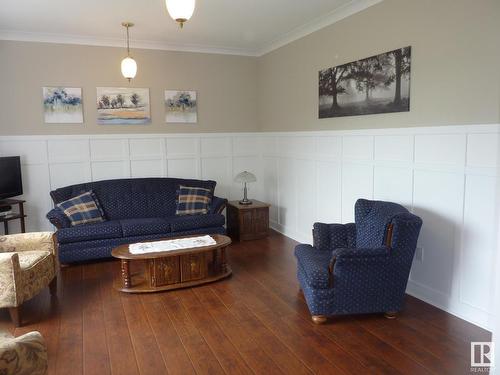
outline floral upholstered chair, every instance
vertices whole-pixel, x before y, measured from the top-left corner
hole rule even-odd
[[[56,294],[57,287],[56,270],[56,254],[51,232],[40,232],[36,233],[28,233],[0,236],[0,308],[8,308],[14,324],[19,327],[21,320],[20,308],[23,302],[28,300],[35,296],[44,288],[49,286],[52,295]]]
[[[47,373],[48,362],[47,359],[47,350],[43,338],[39,332],[35,331],[15,338],[8,333],[0,331],[0,374],[5,375],[43,375]]]

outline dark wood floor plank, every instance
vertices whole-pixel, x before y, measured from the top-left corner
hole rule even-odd
[[[40,320],[37,326],[37,328],[44,338],[47,349],[47,354],[49,359],[48,366],[48,374],[51,375],[56,373],[56,365],[60,328],[59,297],[51,298],[50,293],[47,293],[39,304],[38,306],[40,313]],[[30,325],[30,330],[33,330]]]
[[[251,336],[251,333],[244,329],[237,320],[212,291],[209,287],[201,287],[192,289],[203,305],[215,320],[224,333],[238,350],[246,362],[255,373],[260,374],[278,374],[283,373],[277,365],[272,359]]]
[[[102,375],[111,374],[110,363],[107,343],[103,309],[101,296],[99,275],[96,264],[88,264],[83,269],[83,292],[82,296],[83,302],[83,371],[85,375]]]
[[[464,361],[454,353],[449,351],[443,352],[439,343],[429,339],[410,327],[406,327],[398,321],[389,321],[381,317],[373,316],[361,316],[355,318],[358,323],[375,336],[397,349],[405,353],[413,359],[421,364],[429,370],[438,374],[449,373],[454,373],[458,374],[470,370],[470,362]]]
[[[225,306],[238,320],[240,325],[251,334],[254,339],[270,356],[273,360],[285,373],[304,374],[310,374],[311,370],[305,366],[285,344],[254,315],[243,302],[237,302]],[[221,300],[224,303],[221,293],[215,293]],[[329,368],[329,373],[335,373],[335,368]]]
[[[311,323],[311,328],[326,336],[349,351],[358,360],[372,371],[388,373],[405,373],[398,370],[382,358],[372,353],[372,348],[364,344],[363,341],[351,335],[343,338],[344,342],[336,334],[329,331],[326,324],[320,329]],[[242,265],[238,273],[234,278],[243,278],[243,284],[252,284],[251,292],[255,298],[252,305],[266,310],[266,301],[272,301],[273,306],[278,306],[280,309],[280,315],[283,319],[291,317],[293,321],[299,321],[310,316],[305,306],[300,310],[302,316],[298,316],[290,306],[274,294],[274,290],[267,289],[261,282],[261,273],[255,271],[255,274],[246,271]],[[366,350],[359,351],[360,347]],[[418,367],[418,364],[414,363],[412,364]],[[296,303],[304,303],[300,301]]]
[[[121,299],[127,323],[131,338],[138,367],[141,375],[150,375],[163,374],[167,372],[162,356],[156,341],[156,338],[150,326],[139,296],[126,294],[122,294]]]
[[[187,375],[196,373],[190,359],[163,305],[162,300],[159,294],[148,294],[141,296],[142,302],[146,312],[148,320],[152,328],[169,374]]]
[[[115,291],[112,287],[112,283],[120,264],[117,262],[102,262],[98,264],[98,269],[101,276],[100,285],[100,289],[102,301],[104,322],[106,334],[106,340],[109,357],[111,371],[113,375],[135,375],[140,373],[136,362],[134,349],[132,345],[130,334],[122,304],[120,292]]]
[[[426,323],[431,324],[443,332],[467,343],[474,341],[491,341],[491,332],[490,332],[464,320],[459,318],[411,296],[407,296],[406,303],[409,314],[424,319]]]
[[[191,320],[195,326],[202,335],[223,368],[229,374],[251,374],[253,373],[239,353],[229,340],[224,334],[210,314],[207,314],[206,310],[202,307],[200,302],[191,289],[186,289],[175,292],[184,306]]]
[[[83,267],[70,267],[62,270],[62,274],[63,284],[61,300],[61,310],[60,314],[61,318],[59,338],[57,353],[56,369],[55,373],[59,375],[74,374],[83,374],[83,332],[82,328],[83,324],[82,305],[82,275]]]
[[[380,314],[334,317],[325,325],[313,325],[303,294],[299,293],[293,249],[297,242],[276,233],[265,239],[231,244],[228,257],[234,273],[231,278],[197,288],[144,295],[128,295],[112,289],[113,280],[120,272],[119,261],[103,261],[71,266],[61,270],[58,301],[52,301],[47,289],[24,304],[24,326],[15,330],[7,310],[0,311],[0,328],[17,335],[38,329],[45,338],[49,355],[49,374],[75,374],[92,373],[120,375],[153,374],[237,374],[321,373],[334,374],[461,374],[470,372],[470,341],[491,341],[491,333],[484,330],[412,297],[406,296],[406,307],[395,320],[387,320]]]
[[[394,348],[365,329],[349,317],[343,317],[336,320],[331,324],[326,326],[329,335],[337,337],[341,340],[351,342],[364,347],[371,352],[370,354],[382,359],[392,367],[396,369],[401,373],[406,374],[427,374],[431,373],[426,368],[403,353]]]
[[[368,369],[360,364],[357,360],[332,341],[325,337],[312,331],[306,321],[298,321],[303,324],[288,324],[285,320],[286,316],[281,316],[274,313],[272,303],[263,306],[261,301],[254,295],[244,287],[244,283],[241,284],[233,281],[231,284],[227,283],[213,284],[212,287],[216,290],[216,294],[227,304],[234,304],[235,294],[243,299],[248,309],[252,311],[262,323],[278,337],[311,369],[316,373],[326,372],[331,373],[338,373],[343,371],[346,373],[365,373]]]
[[[181,340],[188,354],[195,369],[198,374],[220,374],[225,373],[221,365],[201,334],[196,328],[194,323],[190,318],[175,291],[161,294],[164,308],[171,320],[177,333]]]

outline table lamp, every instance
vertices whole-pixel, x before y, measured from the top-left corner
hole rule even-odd
[[[234,180],[237,182],[244,183],[244,195],[243,200],[239,200],[239,204],[244,205],[248,205],[252,204],[252,201],[247,198],[247,183],[254,182],[258,181],[257,180],[255,175],[249,172],[245,171],[243,171],[236,176]]]

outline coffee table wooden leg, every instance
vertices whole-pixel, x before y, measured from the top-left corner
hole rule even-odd
[[[121,262],[121,271],[123,284],[124,288],[130,288],[131,286],[131,280],[130,269],[129,260],[122,259]]]
[[[221,269],[222,273],[228,272],[227,271],[226,253],[226,247],[222,248],[221,249]]]

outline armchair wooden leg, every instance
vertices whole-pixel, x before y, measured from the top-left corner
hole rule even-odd
[[[385,318],[390,319],[396,319],[397,313],[398,312],[392,311],[390,312],[388,312],[384,313]]]
[[[15,326],[16,327],[20,327],[21,323],[21,306],[16,306],[18,307],[10,307],[9,309],[9,313],[12,321]]]
[[[313,315],[312,317],[312,321],[316,324],[322,324],[326,322],[327,321],[327,317],[322,315]]]
[[[57,295],[57,276],[55,276],[51,282],[49,284],[49,288],[51,296],[56,297]]]

